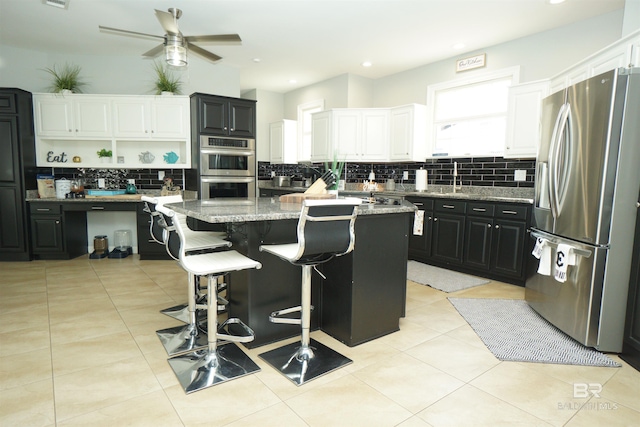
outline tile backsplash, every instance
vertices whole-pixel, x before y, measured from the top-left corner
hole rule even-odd
[[[125,188],[128,179],[134,179],[136,188],[140,190],[160,190],[163,184],[163,180],[158,178],[158,171],[164,171],[166,177],[171,177],[175,185],[183,189],[185,180],[183,169],[104,169],[82,168],[41,168],[38,173],[52,173],[56,179],[65,178],[70,179],[85,178],[85,188],[97,188],[97,178],[105,178],[107,187],[112,189],[121,188]]]
[[[376,181],[381,182],[392,177],[397,183],[401,182],[403,171],[408,171],[409,178],[403,182],[409,184],[415,184],[415,171],[422,168],[428,170],[428,183],[435,185],[453,185],[453,176],[454,162],[457,162],[458,182],[465,186],[482,186],[534,188],[535,159],[507,159],[500,157],[472,157],[468,158],[443,158],[429,159],[424,162],[392,163],[347,163],[345,167],[346,171],[346,179],[348,183],[357,183],[367,180],[371,171],[375,173]],[[324,163],[314,164],[310,167],[298,164],[273,165],[268,162],[258,162],[258,180],[265,180],[270,179],[272,170],[276,175],[293,176],[297,177],[319,175],[324,171]],[[524,170],[525,181],[515,181],[515,170]]]

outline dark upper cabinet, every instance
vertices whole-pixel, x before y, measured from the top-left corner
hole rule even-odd
[[[204,135],[223,136],[251,138],[255,138],[256,130],[256,116],[255,101],[243,99],[223,97],[219,96],[196,93],[191,96],[191,106],[192,122],[192,136]]]
[[[29,226],[26,215],[27,209],[25,197],[27,189],[36,189],[35,148],[34,139],[32,98],[30,93],[19,89],[0,88],[0,154],[0,226],[0,261],[26,261],[30,259],[29,240]]]

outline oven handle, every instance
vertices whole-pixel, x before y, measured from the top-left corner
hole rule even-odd
[[[216,148],[201,148],[200,152],[204,155],[215,154],[223,155],[242,156],[254,156],[256,152],[249,150],[230,149]]]
[[[232,177],[216,176],[212,176],[200,175],[200,181],[204,183],[251,183],[255,181],[255,177],[251,176],[252,177]]]

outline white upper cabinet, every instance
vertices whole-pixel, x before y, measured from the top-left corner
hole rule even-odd
[[[424,161],[428,155],[426,136],[426,118],[427,110],[425,105],[413,104],[410,105],[395,107],[390,110],[390,148],[389,159],[392,161]]]
[[[100,97],[77,95],[42,94],[34,97],[35,121],[37,134],[43,136],[73,138],[111,138],[111,120],[109,100]]]
[[[298,142],[297,139],[297,121],[293,120],[282,120],[270,124],[269,128],[270,132],[270,163],[275,164],[294,164],[298,162],[297,155]]]
[[[125,168],[158,167],[191,168],[190,117],[190,104],[188,96],[152,96],[59,94],[33,94],[36,137],[36,165],[46,167],[112,167]],[[113,154],[110,164],[101,162],[96,152],[102,149],[111,150]]]
[[[113,100],[114,134],[115,138],[139,138],[143,139],[156,138],[166,138],[170,139],[185,138],[189,132],[189,97],[161,96],[150,99],[143,97],[119,97]]]
[[[511,86],[509,90],[509,107],[507,119],[507,133],[505,143],[504,158],[535,158],[540,138],[540,126],[542,99],[548,94],[549,88],[549,80],[544,80]]]
[[[388,160],[389,134],[389,109],[334,109],[313,114],[312,121],[312,144],[311,161],[317,162],[324,161],[332,161],[334,156],[341,161],[356,162],[371,161],[379,162]]]
[[[597,52],[589,57],[559,74],[551,78],[550,89],[550,93],[556,92],[574,84],[592,77],[617,68],[626,67],[636,67],[640,66],[640,30]]]

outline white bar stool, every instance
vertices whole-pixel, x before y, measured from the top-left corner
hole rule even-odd
[[[186,394],[261,370],[235,343],[253,341],[254,331],[239,319],[231,317],[219,326],[217,319],[217,288],[218,278],[231,272],[262,267],[260,263],[249,258],[233,250],[192,255],[186,255],[188,235],[185,215],[174,212],[171,216],[181,242],[179,257],[180,265],[193,277],[207,277],[207,317],[208,335],[207,344],[205,348],[179,355],[168,360]]]
[[[208,345],[207,332],[200,327],[201,323],[206,322],[208,314],[208,295],[202,295],[199,288],[200,276],[195,275],[185,268],[188,274],[188,301],[184,309],[181,305],[163,310],[165,314],[171,310],[176,314],[180,312],[185,313],[187,317],[186,325],[172,327],[156,331],[159,338],[169,356],[172,356],[204,347]],[[165,239],[167,250],[173,258],[178,260],[183,267],[181,257],[190,257],[199,255],[189,255],[195,251],[228,249],[232,243],[207,232],[195,232],[189,229],[186,223],[186,216],[177,213],[163,205],[155,207],[162,214],[166,223],[165,228]],[[217,308],[226,308],[227,301],[218,297],[220,285],[216,285],[214,303]],[[183,223],[182,236],[178,232],[178,223]]]
[[[302,290],[301,305],[273,312],[268,319],[274,323],[301,324],[301,342],[296,342],[258,355],[298,386],[327,373],[351,363],[351,360],[317,341],[310,338],[311,288],[311,270],[319,264],[326,262],[337,256],[345,255],[353,250],[355,243],[354,225],[357,214],[357,206],[361,203],[361,199],[304,200],[297,228],[298,243],[271,245],[262,245],[259,250],[271,253],[295,265],[302,266]],[[300,312],[300,318],[282,317],[295,312]]]
[[[174,237],[173,228],[164,216],[158,209],[165,204],[170,203],[183,202],[182,195],[151,197],[143,195],[140,199],[145,202],[144,211],[150,214],[151,218],[149,233],[152,239],[156,242],[164,245],[167,252],[173,259],[178,260],[179,243],[179,239]],[[192,246],[188,251],[194,251],[223,246],[229,246],[232,244],[223,240],[223,233],[202,231],[197,231],[188,230],[192,233],[202,233],[189,240]],[[185,323],[190,323],[189,302],[161,310],[162,313]],[[196,300],[202,299],[200,296],[200,287],[196,280],[194,287]],[[218,285],[218,292],[224,290],[226,284],[222,283]],[[190,291],[188,301],[192,298]]]

